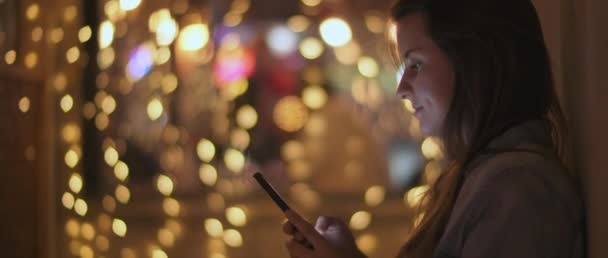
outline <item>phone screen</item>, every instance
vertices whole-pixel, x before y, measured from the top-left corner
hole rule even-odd
[[[289,206],[273,187],[268,183],[260,172],[256,172],[253,176],[260,185],[268,194],[282,211],[284,212],[290,209],[290,207]]]

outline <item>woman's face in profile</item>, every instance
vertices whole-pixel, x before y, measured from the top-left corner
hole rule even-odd
[[[424,19],[421,14],[414,14],[403,17],[397,21],[397,43],[399,54],[404,66],[404,73],[398,85],[397,92],[398,97],[409,99],[415,108],[415,116],[420,120],[420,127],[423,134],[436,136],[440,134],[447,113],[452,99],[454,87],[454,71],[448,58],[426,33]]]

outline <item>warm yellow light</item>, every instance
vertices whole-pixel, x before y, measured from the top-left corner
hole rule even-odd
[[[93,226],[89,223],[83,223],[81,229],[81,234],[85,240],[92,241],[95,236],[95,230]]]
[[[278,127],[283,130],[287,132],[295,132],[301,129],[306,123],[308,119],[308,110],[306,106],[302,103],[298,97],[294,96],[287,96],[280,100],[275,106],[273,114],[273,118]]]
[[[54,87],[57,92],[61,92],[66,89],[67,83],[67,79],[64,73],[60,72],[54,77],[53,82],[52,81]]]
[[[174,73],[170,73],[162,77],[161,84],[161,86],[164,93],[167,94],[171,93],[176,89],[178,85],[178,80]]]
[[[288,28],[294,32],[302,32],[306,30],[309,27],[310,23],[309,19],[306,16],[302,15],[295,15],[291,17],[288,20],[287,24]]]
[[[213,186],[217,181],[218,173],[217,175],[217,170],[212,166],[208,164],[202,164],[199,169],[199,177],[203,184],[207,185],[208,186]]]
[[[117,199],[121,204],[126,204],[129,202],[130,198],[130,192],[128,188],[126,186],[122,185],[118,185],[115,190],[116,201]]]
[[[115,200],[112,196],[106,195],[102,200],[102,205],[105,210],[109,212],[114,212],[115,208],[116,208],[116,204]]]
[[[224,25],[225,25],[229,27],[234,27],[238,25],[242,22],[243,17],[242,13],[230,11],[224,15],[223,20]]]
[[[299,49],[302,56],[308,59],[315,59],[322,55],[324,49],[322,44],[321,41],[316,38],[312,37],[308,37],[303,40],[300,44]]]
[[[26,68],[31,69],[35,67],[37,65],[38,61],[38,55],[34,52],[29,52],[25,57],[25,64]]]
[[[225,151],[224,157],[224,161],[228,169],[235,173],[241,173],[246,161],[244,155],[239,151],[235,149],[229,148]]]
[[[120,237],[124,237],[126,235],[127,231],[127,227],[126,223],[122,220],[117,218],[114,218],[112,224],[112,230],[114,233],[115,234]]]
[[[305,149],[304,145],[299,141],[292,140],[285,142],[282,146],[281,150],[281,154],[282,158],[286,161],[290,161],[302,158],[303,157],[305,153]]]
[[[172,198],[165,198],[163,201],[163,208],[164,212],[170,216],[171,216],[175,217],[179,215],[180,211],[180,205],[178,201]]]
[[[166,229],[161,229],[158,231],[157,238],[160,244],[166,247],[171,247],[174,245],[175,237],[175,236],[170,230]]]
[[[120,254],[121,252],[121,258],[137,258],[136,254],[134,250],[130,248],[122,248]]]
[[[113,23],[107,20],[104,20],[99,26],[99,48],[102,49],[108,47],[112,44],[114,37],[115,28]]]
[[[116,103],[115,99],[110,95],[108,95],[103,99],[101,107],[104,113],[109,114],[113,113],[116,107]]]
[[[382,33],[384,30],[386,25],[386,21],[381,18],[378,14],[372,13],[370,13],[365,15],[365,20],[366,26],[371,32],[376,33]]]
[[[79,161],[79,157],[78,153],[74,150],[71,149],[67,151],[64,157],[64,160],[67,166],[71,168],[74,168],[77,164]]]
[[[188,51],[195,51],[200,49],[204,47],[208,43],[209,39],[209,30],[207,24],[192,24],[183,28],[179,36],[178,42],[178,46],[181,50]]]
[[[232,146],[240,150],[244,150],[249,146],[250,142],[250,136],[246,129],[237,128],[232,131],[230,135],[230,140],[231,146]]]
[[[162,249],[156,248],[152,251],[152,258],[168,258],[168,256]]]
[[[104,159],[107,165],[111,167],[114,167],[118,161],[119,157],[119,155],[117,151],[114,147],[109,147],[105,150],[104,155]]]
[[[83,184],[83,182],[81,177],[79,174],[73,173],[70,178],[68,183],[70,190],[71,190],[75,193],[79,193],[81,191]]]
[[[80,199],[76,199],[74,207],[75,212],[79,215],[81,216],[85,216],[88,210],[88,206],[86,202],[84,200]]]
[[[367,205],[372,206],[376,206],[383,202],[385,195],[385,191],[384,187],[379,185],[376,185],[369,188],[368,189],[365,194],[365,201]]]
[[[369,256],[371,256],[372,252],[376,249],[378,245],[378,241],[377,237],[371,234],[367,233],[359,236],[356,240],[357,247],[365,254]]]
[[[37,26],[32,31],[31,37],[33,42],[38,42],[42,39],[43,33],[43,29],[41,27]]]
[[[165,221],[165,225],[164,227],[170,230],[173,234],[177,236],[181,235],[182,230],[183,226],[177,221],[173,219],[168,219]]]
[[[325,20],[321,23],[319,28],[322,39],[329,45],[334,47],[341,46],[349,42],[352,37],[352,33],[350,28],[348,24],[343,20],[339,18],[329,18]]]
[[[74,46],[69,49],[68,50],[66,53],[66,59],[70,64],[76,62],[80,56],[80,51],[78,47]]]
[[[97,128],[101,131],[105,130],[109,124],[109,119],[106,113],[98,113],[96,117],[95,118],[95,124]]]
[[[64,32],[62,28],[60,27],[58,28],[56,28],[52,29],[50,34],[48,39],[51,43],[56,44],[62,41],[64,36]]]
[[[336,58],[340,63],[347,65],[351,65],[357,63],[357,62],[360,57],[362,52],[361,48],[357,42],[353,40],[352,40],[347,43],[347,44],[335,48],[334,51]]]
[[[319,5],[321,1],[322,0],[302,0],[302,3],[307,6],[314,7]]]
[[[16,51],[14,50],[10,50],[6,52],[4,58],[5,62],[10,65],[11,64],[13,64],[16,60]]]
[[[125,181],[129,174],[129,169],[127,165],[127,164],[122,161],[118,161],[114,167],[114,171],[115,177],[121,181]]]
[[[111,47],[106,47],[108,48],[101,49],[97,54],[97,63],[100,69],[102,70],[106,69],[112,65],[115,59],[115,52],[113,48]]]
[[[171,56],[171,50],[167,47],[159,47],[153,54],[155,64],[160,65],[164,64],[170,60]]]
[[[404,199],[406,203],[409,207],[414,208],[418,207],[424,196],[428,190],[428,186],[426,185],[421,185],[423,186],[418,186],[411,189],[405,194]]]
[[[204,225],[205,229],[209,235],[214,237],[218,237],[222,236],[223,232],[223,227],[222,223],[218,220],[214,218],[209,218],[211,219],[206,219]]]
[[[94,253],[92,248],[87,245],[83,245],[82,247],[81,245],[79,252],[79,256],[82,258],[92,258],[94,257]]]
[[[120,8],[120,4],[118,0],[110,0],[105,3],[104,8],[104,12],[109,19],[113,21],[117,21],[125,16],[126,12]]]
[[[109,239],[106,237],[102,235],[98,235],[95,239],[95,243],[98,249],[103,252],[107,252],[109,248]]]
[[[66,23],[72,22],[76,17],[77,15],[77,8],[75,5],[72,5],[68,6],[64,9],[63,18]]]
[[[159,192],[164,195],[167,196],[171,195],[174,189],[174,184],[172,180],[172,179],[165,175],[160,174],[158,178],[157,177],[157,181],[156,185]]]
[[[22,97],[19,101],[18,106],[20,111],[24,113],[28,112],[30,108],[30,101],[28,97]]]
[[[70,193],[69,192],[65,192],[62,196],[62,202],[63,206],[67,209],[72,209],[74,205],[75,200],[74,196]]]
[[[359,211],[355,213],[351,216],[350,223],[350,227],[355,230],[362,230],[364,229],[370,224],[371,220],[371,215],[369,212],[365,211]]]
[[[223,235],[223,239],[226,244],[232,247],[238,247],[242,245],[242,237],[240,233],[240,232],[235,229],[229,229],[225,231]]]
[[[62,136],[63,140],[67,143],[74,143],[80,140],[81,135],[80,132],[80,128],[77,124],[73,123],[68,123],[63,127],[62,132]]]
[[[249,84],[248,80],[245,78],[240,78],[242,79],[235,80],[230,82],[226,84],[225,88],[223,89],[221,93],[225,96],[227,100],[231,101],[235,99],[237,97],[243,94],[248,90]]]
[[[81,28],[78,33],[78,38],[81,43],[84,43],[91,39],[92,33],[91,27],[87,25]]]
[[[147,108],[147,113],[149,118],[154,121],[161,117],[161,116],[163,113],[163,107],[162,103],[158,98],[154,98],[148,103]]]
[[[31,21],[35,20],[38,16],[39,15],[40,7],[38,4],[32,4],[28,6],[26,10],[26,18]]]
[[[141,2],[141,0],[120,0],[120,9],[122,9],[124,11],[128,11],[136,9],[140,4]]]
[[[238,227],[246,225],[247,221],[247,216],[245,212],[242,208],[238,207],[231,207],[226,209],[226,217],[228,221],[229,222],[233,225]]]
[[[302,93],[302,98],[305,105],[312,109],[318,109],[322,107],[326,104],[328,96],[325,90],[319,86],[313,85],[314,86],[309,86],[304,89]]]
[[[237,124],[243,128],[248,129],[250,129],[256,125],[258,118],[257,112],[255,110],[252,106],[249,105],[245,105],[238,109],[236,116]]]
[[[66,224],[65,228],[67,235],[73,238],[79,237],[78,236],[80,232],[80,226],[79,222],[75,219],[72,218],[67,221]]]
[[[435,138],[431,137],[427,137],[422,143],[421,147],[422,153],[427,159],[441,159],[442,155],[441,149],[439,144],[437,140]]]
[[[60,101],[60,106],[63,111],[64,112],[66,113],[70,111],[73,107],[74,102],[72,96],[68,94],[65,94]]]
[[[373,58],[366,56],[360,58],[357,65],[358,67],[359,72],[364,76],[369,78],[373,78],[377,76],[379,72],[379,68],[377,63]]]
[[[204,162],[209,162],[214,158],[216,150],[214,145],[212,142],[208,140],[203,138],[198,143],[196,149],[197,154],[200,160]]]

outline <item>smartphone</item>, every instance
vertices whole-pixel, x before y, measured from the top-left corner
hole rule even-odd
[[[253,176],[260,185],[269,195],[272,199],[283,212],[290,210],[289,206],[273,187],[268,183],[260,172],[256,172]],[[305,239],[300,239],[302,240],[296,240],[298,241],[309,249],[314,250],[314,247],[309,241]],[[298,230],[294,228],[294,230],[296,230],[297,231]]]
[[[269,195],[272,199],[283,212],[284,212],[290,209],[290,207],[289,206],[273,187],[268,183],[260,172],[256,172],[253,176],[260,185]]]

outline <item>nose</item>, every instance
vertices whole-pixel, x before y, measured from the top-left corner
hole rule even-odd
[[[408,80],[406,75],[403,75],[400,80],[397,86],[396,94],[399,98],[404,99],[411,97],[412,92],[412,88],[410,83]]]

